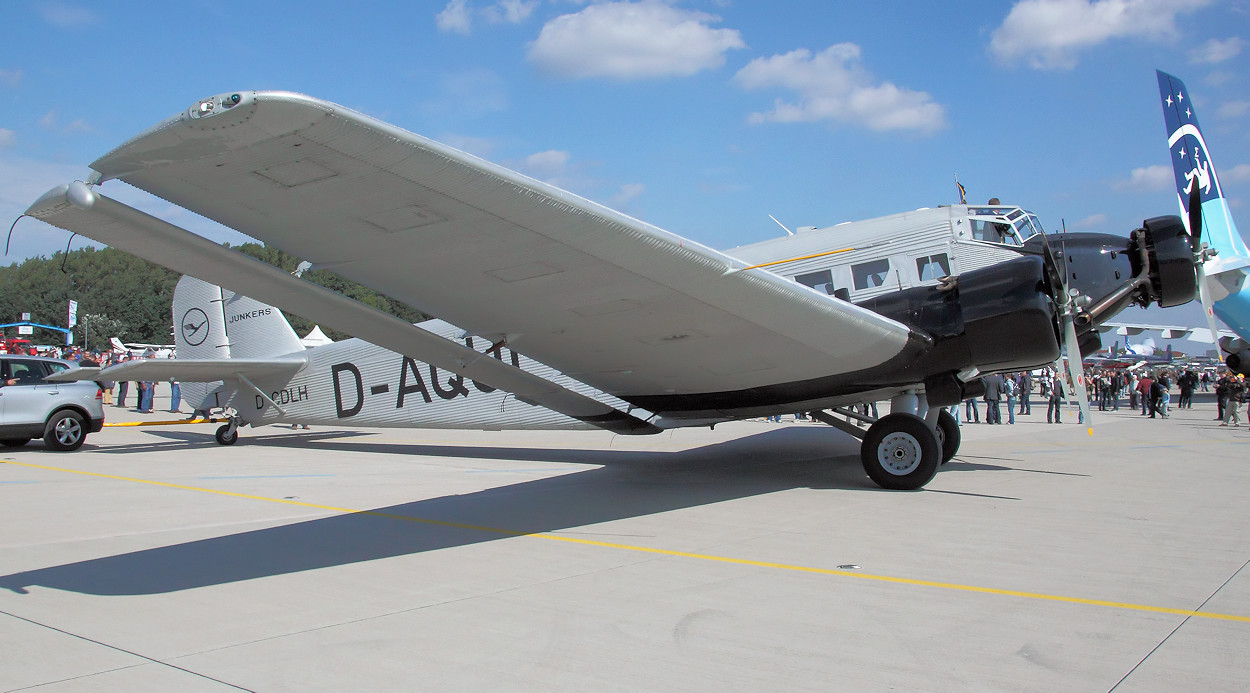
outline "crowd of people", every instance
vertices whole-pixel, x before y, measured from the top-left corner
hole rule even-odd
[[[1247,389],[1244,376],[1228,372],[1214,378],[1207,370],[1200,373],[1190,369],[1163,369],[1138,372],[1115,369],[1091,368],[1084,372],[1091,407],[1097,406],[1099,411],[1119,411],[1122,403],[1150,418],[1167,418],[1171,415],[1173,389],[1178,391],[1177,408],[1192,408],[1194,394],[1199,390],[1207,392],[1214,388],[1221,425],[1240,425],[1240,408],[1247,400]],[[1072,391],[1072,384],[1064,374],[1047,367],[1038,375],[1026,372],[984,377],[985,392],[980,399],[971,398],[952,410],[958,422],[962,410],[964,422],[981,423],[979,407],[983,402],[985,412],[984,421],[988,424],[1002,424],[1001,406],[1005,403],[1008,415],[1008,424],[1014,424],[1016,415],[1031,415],[1031,398],[1035,388],[1040,397],[1047,402],[1047,423],[1062,423],[1062,406]]]
[[[151,354],[136,356],[127,353],[86,351],[80,347],[68,346],[66,347],[54,347],[43,352],[43,355],[76,362],[83,366],[99,366],[103,368],[139,358],[150,358]],[[131,382],[97,381],[101,386],[104,405],[112,405],[124,409],[131,390]],[[133,384],[135,409],[140,413],[153,413],[156,381],[138,381]],[[180,384],[172,378],[169,382],[171,394],[169,413],[181,413],[181,391]]]

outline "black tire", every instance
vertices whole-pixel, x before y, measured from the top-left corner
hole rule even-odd
[[[941,450],[941,464],[945,465],[956,455],[961,443],[961,430],[954,416],[945,409],[942,409],[939,414],[937,424],[937,435]]]
[[[43,438],[46,446],[50,449],[58,451],[75,451],[84,443],[87,432],[83,419],[77,412],[70,410],[63,410],[55,413],[50,417],[45,426]]]
[[[0,445],[7,447],[21,447],[30,442],[31,438],[9,438],[7,439],[0,439]]]
[[[909,414],[890,414],[880,419],[868,429],[861,446],[861,459],[864,469],[871,479],[881,487],[894,490],[913,490],[921,488],[935,476],[940,463],[941,453],[936,433],[919,417]]]
[[[238,439],[238,434],[237,427],[232,428],[229,424],[225,424],[217,429],[215,435],[216,441],[221,445],[226,446],[233,445]]]

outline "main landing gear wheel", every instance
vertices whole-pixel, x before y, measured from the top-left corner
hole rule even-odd
[[[941,464],[945,466],[957,453],[961,443],[961,430],[954,416],[945,409],[942,409],[938,416],[936,431],[937,437],[941,451]]]
[[[216,441],[221,445],[226,446],[233,445],[238,439],[237,425],[229,423],[217,428],[215,435]]]
[[[861,460],[866,472],[873,481],[883,488],[898,490],[913,490],[923,487],[936,475],[942,454],[937,435],[922,419],[914,415],[897,413],[888,415],[880,419],[868,429],[861,446]]]

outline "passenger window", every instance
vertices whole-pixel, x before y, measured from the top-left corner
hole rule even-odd
[[[828,269],[796,276],[795,275],[794,280],[799,283],[831,295],[833,294],[835,289],[832,279],[832,273],[831,269]]]
[[[917,273],[919,280],[923,281],[936,280],[942,277],[949,276],[950,272],[948,256],[944,253],[940,253],[933,255],[920,257],[916,259],[917,267]]]
[[[889,259],[885,258],[852,266],[853,284],[856,289],[864,289],[883,286],[890,271]]]

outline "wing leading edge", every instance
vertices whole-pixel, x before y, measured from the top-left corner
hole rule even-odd
[[[342,107],[301,95],[282,92],[241,92],[208,99],[139,136],[91,164],[104,180],[117,178],[447,320],[489,340],[507,338],[509,346],[604,391],[622,397],[740,393],[872,369],[904,357],[928,338],[904,325],[767,272],[574,195]],[[270,298],[222,279],[222,285]],[[200,276],[199,267],[181,270]]]

